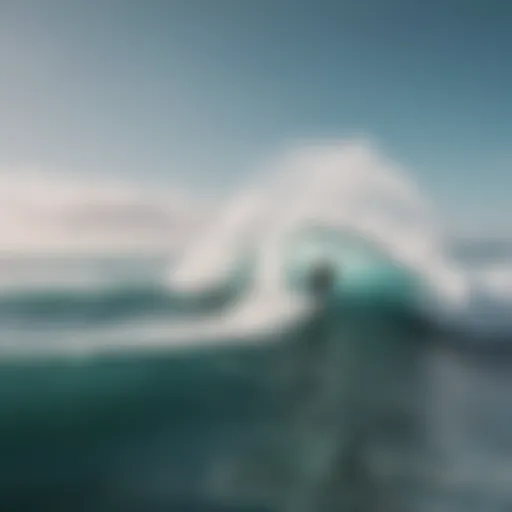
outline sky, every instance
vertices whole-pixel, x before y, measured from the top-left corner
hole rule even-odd
[[[511,231],[512,203],[508,198],[512,187],[512,65],[510,60],[512,4],[502,0],[252,0],[3,0],[0,5],[0,169],[15,178],[21,169],[51,170],[71,176],[112,176],[159,187],[172,182],[199,193],[221,194],[241,186],[265,160],[292,141],[357,136],[373,138],[384,152],[408,170],[451,222],[483,233],[490,228]]]

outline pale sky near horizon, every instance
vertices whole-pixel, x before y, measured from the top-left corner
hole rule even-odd
[[[432,0],[428,2],[405,0],[5,0],[0,3],[0,168],[11,170],[33,166],[72,173],[112,175],[159,184],[176,182],[196,189],[227,190],[242,184],[258,164],[293,140],[368,135],[378,141],[383,151],[415,175],[431,198],[457,223],[485,232],[490,225],[508,230],[512,216],[512,148],[512,72],[509,51],[512,46],[512,4],[501,0]]]

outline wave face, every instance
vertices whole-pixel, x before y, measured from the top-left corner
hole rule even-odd
[[[494,358],[495,346],[506,349],[511,327],[508,252],[497,257],[467,243],[461,252],[440,232],[433,210],[406,176],[366,143],[350,141],[302,148],[285,155],[256,183],[230,201],[175,262],[166,257],[4,257],[0,259],[0,448],[0,509],[5,510],[141,510],[309,512],[343,510],[468,510],[468,503],[486,502],[486,510],[501,510],[512,502],[509,485],[512,419],[507,404],[512,385],[507,349]],[[330,270],[320,287],[314,277],[322,264]]]

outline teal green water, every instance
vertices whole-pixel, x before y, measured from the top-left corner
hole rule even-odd
[[[229,360],[240,356],[234,351],[228,355],[200,353],[177,355],[161,354],[149,356],[116,357],[85,361],[48,361],[0,364],[0,401],[2,408],[0,419],[0,501],[3,510],[119,510],[143,510],[149,507],[173,506],[173,500],[190,504],[190,510],[208,510],[208,492],[195,488],[203,485],[204,473],[210,470],[220,445],[229,443],[230,432],[240,435],[248,425],[260,420],[263,400],[261,380],[253,377],[261,355],[254,354],[243,360],[245,368],[239,367],[235,373],[229,370]],[[221,510],[221,501],[211,503],[212,510]],[[197,500],[203,503],[203,508],[194,507]]]

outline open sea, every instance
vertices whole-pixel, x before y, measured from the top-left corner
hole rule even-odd
[[[358,166],[367,171],[372,166],[356,153],[336,150],[322,167],[315,166],[315,153],[303,155],[289,166],[316,170],[279,182],[265,196],[239,196],[182,256],[54,256],[3,255],[0,259],[0,511],[12,512],[305,512],[356,511],[495,512],[512,510],[512,325],[509,263],[512,253],[505,243],[484,241],[425,246],[432,232],[421,223],[411,227],[411,237],[398,236],[381,218],[345,208],[354,195],[354,181],[344,179]],[[320,296],[307,287],[318,260],[330,262],[333,272],[328,291]],[[370,181],[416,204],[400,185],[374,171],[357,186],[367,191]],[[338,165],[340,178],[334,179],[333,164]],[[456,262],[450,274],[448,260]]]

